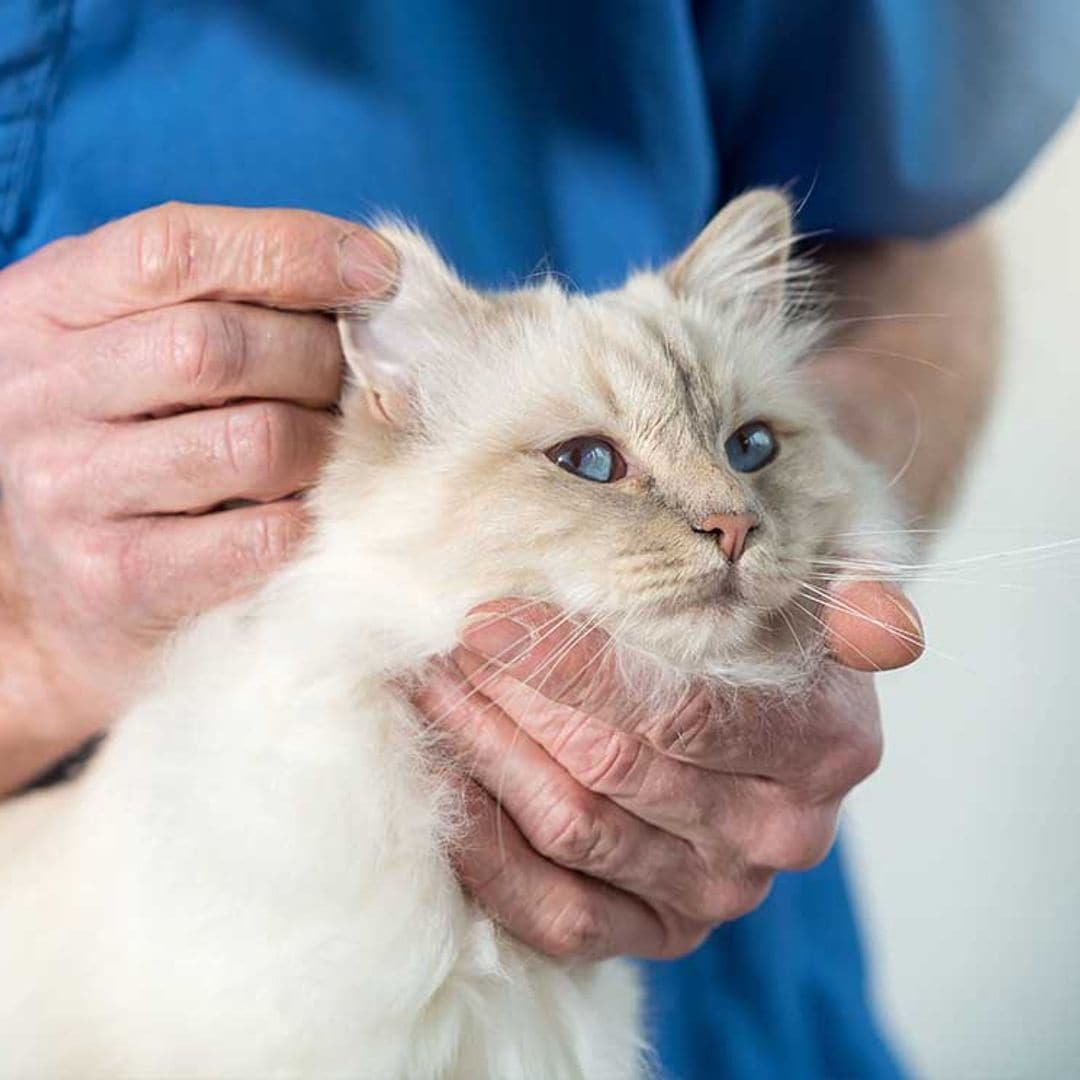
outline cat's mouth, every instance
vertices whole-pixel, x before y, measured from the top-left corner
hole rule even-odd
[[[719,576],[715,588],[715,596],[725,607],[741,601],[745,599],[744,589],[737,570],[732,566]]]
[[[681,608],[688,602],[696,608],[729,610],[745,604],[755,593],[754,574],[734,565],[726,564],[720,568],[713,568],[699,575],[692,584],[689,593],[681,593],[677,598],[671,597],[676,607]]]

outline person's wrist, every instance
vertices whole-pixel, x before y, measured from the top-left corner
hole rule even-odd
[[[887,238],[867,243],[837,243],[826,247],[821,260],[831,270],[833,337],[810,363],[820,373],[826,396],[833,402],[838,429],[860,453],[883,469],[914,520],[931,524],[947,511],[993,391],[999,351],[998,302],[994,250],[985,224],[974,220],[941,235],[922,240]]]
[[[73,695],[64,692],[62,680],[32,632],[26,604],[20,590],[4,523],[0,516],[0,797],[16,791],[75,749],[101,726],[85,697],[81,706]]]
[[[89,718],[75,715],[70,702],[58,690],[45,661],[33,641],[8,619],[9,612],[4,612],[0,626],[0,796],[16,791],[72,750],[93,731]]]

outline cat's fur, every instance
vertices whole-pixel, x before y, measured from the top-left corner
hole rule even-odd
[[[880,522],[884,502],[880,480],[835,437],[797,369],[815,333],[788,303],[790,210],[784,196],[764,191],[733,202],[681,258],[660,272],[635,275],[623,289],[588,299],[546,280],[514,293],[482,295],[467,289],[413,231],[385,228],[401,259],[401,286],[392,300],[343,321],[343,339],[358,388],[346,397],[337,448],[313,499],[318,524],[306,554],[255,597],[206,615],[177,637],[143,701],[118,723],[85,778],[0,807],[0,1077],[112,1077],[631,1078],[644,1071],[638,986],[624,962],[576,966],[541,957],[505,935],[461,893],[447,855],[461,831],[455,788],[409,702],[408,689],[428,659],[449,650],[470,607],[495,596],[537,597],[598,618],[616,636],[629,673],[661,695],[689,674],[798,687],[813,678],[817,652],[795,650],[780,618],[815,556],[838,550],[832,536]],[[588,483],[555,467],[543,451],[571,436],[603,433],[620,444],[636,473],[615,485]],[[750,508],[763,522],[737,571],[746,599],[723,599],[720,584],[730,572],[712,538],[691,528],[709,513]],[[781,438],[779,459],[757,474],[739,475],[727,467],[722,444],[738,425],[765,417]]]

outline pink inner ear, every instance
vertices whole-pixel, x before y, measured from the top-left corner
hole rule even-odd
[[[365,392],[365,399],[371,416],[378,422],[390,426],[394,426],[394,421],[390,413],[385,406],[382,395],[377,391],[368,387]]]
[[[378,389],[370,386],[364,388],[364,396],[369,413],[376,422],[395,429],[402,429],[409,425],[415,410],[415,403],[408,389],[392,385]]]

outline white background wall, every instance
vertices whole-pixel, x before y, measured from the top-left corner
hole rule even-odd
[[[883,1012],[916,1074],[942,1080],[1080,1077],[1080,545],[1032,566],[1010,559],[965,564],[958,581],[930,581],[915,588],[935,650],[912,669],[881,679],[888,746],[883,769],[853,796],[847,826]],[[996,213],[1007,315],[1005,372],[995,414],[949,533],[931,557],[945,561],[1080,536],[1080,116],[1066,129]]]

